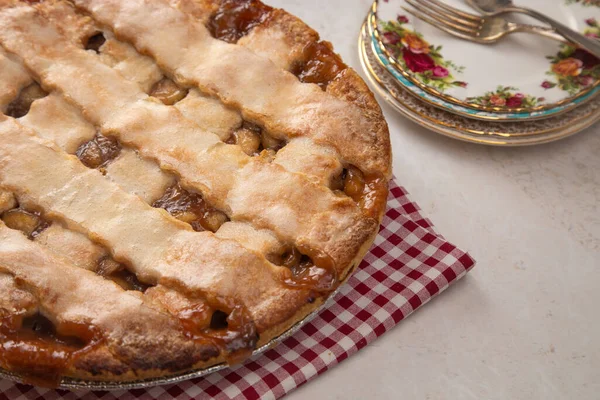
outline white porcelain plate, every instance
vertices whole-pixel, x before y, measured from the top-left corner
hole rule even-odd
[[[498,146],[520,146],[541,144],[565,138],[579,132],[596,123],[600,120],[600,98],[595,99],[564,114],[540,120],[530,121],[481,121],[461,116],[430,105],[411,94],[403,85],[399,84],[393,75],[378,62],[368,33],[365,26],[359,38],[359,55],[361,63],[372,88],[390,105],[400,113],[416,123],[428,129],[452,138],[473,143]]]
[[[374,43],[381,62],[394,69],[399,82],[424,100],[453,112],[481,119],[510,120],[522,120],[544,118],[572,109],[596,96],[600,91],[600,60],[585,52],[541,36],[523,33],[512,34],[493,45],[478,44],[457,38],[411,16],[401,7],[410,7],[405,0],[375,0],[370,20]],[[529,7],[540,10],[549,16],[589,36],[600,37],[600,0],[519,0]],[[443,0],[446,4],[474,13],[462,0]],[[540,23],[521,17],[511,17],[525,23]]]

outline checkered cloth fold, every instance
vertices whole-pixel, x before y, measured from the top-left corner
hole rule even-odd
[[[202,398],[227,399],[278,399],[344,360],[392,328],[399,322],[462,277],[474,266],[475,262],[468,254],[446,241],[420,213],[417,205],[411,201],[404,189],[392,183],[387,212],[375,243],[357,270],[327,308],[295,334],[273,349],[238,366],[203,377],[174,385],[135,390],[107,392],[74,392],[36,388],[0,379],[0,399],[20,400],[73,399],[77,398],[115,400],[156,398],[177,400]]]

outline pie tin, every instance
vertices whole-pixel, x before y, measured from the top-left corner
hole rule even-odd
[[[72,390],[76,389],[93,390],[127,390],[154,387],[154,386],[175,384],[187,380],[202,377],[230,367],[227,363],[222,363],[206,368],[183,372],[163,377],[140,380],[111,382],[112,381],[93,381],[70,378],[62,378],[60,385],[55,389],[63,389]],[[301,320],[297,322],[287,330],[260,347],[253,351],[252,355],[246,362],[250,361],[256,358],[266,351],[273,348],[286,339],[292,336],[324,309],[330,306],[334,298],[345,284],[344,280],[328,297],[324,303]],[[0,378],[8,379],[17,383],[24,383],[23,378],[19,375],[0,369]],[[351,271],[346,279],[351,276],[354,271]]]

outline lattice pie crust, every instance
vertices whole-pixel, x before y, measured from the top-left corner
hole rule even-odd
[[[236,363],[318,307],[359,262],[374,239],[385,208],[391,155],[387,126],[376,101],[364,83],[315,32],[293,16],[255,0],[61,0],[31,1],[0,0],[0,309],[0,368],[21,374],[32,383],[55,385],[64,377],[117,381],[163,376],[225,362]]]

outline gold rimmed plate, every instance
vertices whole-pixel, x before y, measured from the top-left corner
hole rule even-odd
[[[413,95],[397,82],[395,78],[383,67],[377,61],[367,29],[366,24],[362,28],[359,40],[359,57],[368,79],[376,91],[395,109],[416,123],[436,132],[452,138],[474,143],[501,146],[517,146],[541,144],[561,139],[579,132],[600,120],[600,100],[591,101],[582,106],[558,116],[536,121],[508,122],[498,122],[480,121],[460,116],[425,103]]]
[[[600,91],[600,61],[587,53],[542,37],[520,34],[510,36],[495,45],[484,45],[470,42],[453,37],[425,23],[404,14],[402,7],[407,5],[405,0],[391,0],[384,2],[377,0],[373,3],[368,22],[377,60],[410,92],[433,105],[454,113],[476,119],[503,121],[524,121],[547,118],[569,111],[584,104],[597,96]],[[585,7],[575,2],[558,2],[550,5],[544,0],[534,0],[537,6],[564,21],[590,36],[600,36],[600,26],[595,17],[600,18],[600,7]],[[464,4],[459,0],[445,0],[450,5],[464,8]]]

